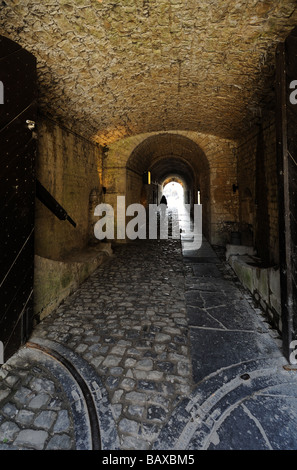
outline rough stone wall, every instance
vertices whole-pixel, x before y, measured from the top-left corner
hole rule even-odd
[[[207,155],[210,161],[210,192],[211,202],[210,206],[211,216],[211,235],[210,240],[212,244],[224,245],[230,242],[231,232],[238,230],[238,212],[239,208],[238,193],[233,193],[233,184],[237,185],[237,161],[234,149],[234,143],[212,136],[208,140],[208,144],[204,148]]]
[[[55,216],[38,200],[36,204],[36,253],[40,256],[56,260],[61,260],[66,256],[76,250],[81,250],[87,246],[89,235],[89,208],[91,191],[96,188],[101,195],[102,162],[100,148],[95,144],[90,142],[47,119],[42,119],[38,124],[38,137],[37,178],[77,224],[75,229],[68,221],[61,221]]]
[[[272,264],[277,264],[279,260],[278,231],[278,199],[276,142],[275,125],[274,118],[270,116],[264,119],[260,125],[252,130],[239,144],[237,151],[238,165],[238,180],[240,204],[240,218],[243,223],[243,212],[245,208],[247,189],[251,194],[250,202],[251,216],[251,222],[253,234],[253,243],[264,262]]]
[[[273,120],[265,129],[266,154],[266,178],[268,194],[268,202],[269,224],[270,238],[269,242],[270,254],[270,262],[278,264],[279,262],[279,222],[278,199],[278,185],[277,164],[275,123]]]
[[[145,207],[147,202],[146,191],[144,190],[142,176],[134,171],[127,169],[126,177],[127,187],[126,189],[127,193],[127,205],[134,203],[142,203]]]
[[[275,47],[278,41],[283,40],[296,24],[297,18],[296,2],[292,0],[218,0],[214,1],[204,0],[127,0],[123,1],[107,0],[48,0],[44,2],[37,0],[6,0],[1,2],[0,26],[3,32],[35,55],[37,60],[40,102],[43,112],[87,136],[95,135],[100,144],[109,144],[130,135],[163,130],[191,130],[233,138],[242,132],[243,126],[249,127],[249,118],[257,114],[263,101],[270,100],[272,89]]]

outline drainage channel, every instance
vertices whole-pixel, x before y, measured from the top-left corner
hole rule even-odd
[[[73,415],[77,450],[119,450],[119,439],[117,433],[112,411],[108,398],[106,390],[92,367],[79,356],[58,343],[34,337],[34,341],[26,342],[26,349],[34,355],[38,354],[35,358],[43,363],[55,376],[60,382],[65,392],[72,410]]]

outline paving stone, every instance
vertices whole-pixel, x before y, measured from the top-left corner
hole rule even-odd
[[[157,364],[157,366],[161,371],[171,373],[173,372],[175,368],[175,364],[171,362],[167,361],[158,361]]]
[[[50,396],[48,394],[42,393],[40,394],[39,394],[30,400],[28,404],[28,407],[32,409],[39,409],[43,406],[47,404],[50,400]]]
[[[134,392],[130,392],[126,393],[125,398],[128,402],[134,403],[143,404],[146,402],[146,395],[143,393],[132,391]]]
[[[91,346],[88,349],[88,353],[94,355],[98,354],[99,353],[101,349],[101,345],[99,344],[95,344]]]
[[[188,340],[187,341],[187,337],[183,336],[174,336],[173,340],[175,340],[173,341],[179,344],[186,344]]]
[[[130,420],[126,418],[123,418],[119,423],[119,430],[122,432],[130,434],[132,433],[137,434],[139,427],[139,423],[135,422],[137,421]]]
[[[169,359],[176,362],[182,362],[180,361],[187,362],[188,357],[187,359],[186,355],[185,357],[184,355],[173,352],[174,353],[169,353],[168,356]]]
[[[153,361],[150,359],[143,359],[139,361],[138,361],[136,365],[135,366],[136,369],[138,369],[146,371],[151,371],[153,367]]]
[[[52,437],[48,444],[46,448],[48,450],[68,450],[72,449],[72,445],[73,445],[70,437],[66,434],[62,434],[60,435],[56,435]]]
[[[186,376],[190,376],[191,372],[191,368],[189,363],[187,362],[179,362],[177,365],[177,372],[179,375]]]
[[[21,425],[28,426],[32,423],[35,416],[35,412],[23,409],[21,410],[20,410],[16,416],[16,422],[20,424]]]
[[[129,391],[135,388],[136,382],[134,379],[130,378],[125,378],[121,381],[120,386],[120,387],[127,391]]]
[[[160,371],[149,371],[135,370],[134,372],[134,376],[139,380],[143,380],[158,381],[162,380],[164,374]]]
[[[157,354],[159,354],[166,350],[166,345],[162,344],[157,344],[155,345],[154,346],[154,350],[155,350]]]
[[[55,390],[55,384],[51,381],[45,378],[33,378],[30,382],[30,388],[34,391],[39,393],[44,391],[48,393],[53,393]]]
[[[19,446],[21,446],[37,450],[43,450],[45,442],[48,437],[48,433],[46,431],[40,430],[37,431],[33,429],[28,429],[20,431],[17,437],[14,442],[14,445]]]
[[[55,412],[51,411],[42,411],[42,412],[38,414],[38,415],[34,421],[34,425],[37,427],[47,430],[49,430],[55,421],[57,416],[57,414]]]
[[[122,359],[121,357],[117,356],[110,355],[105,358],[103,362],[103,366],[110,367],[118,366],[120,363]]]
[[[21,379],[17,376],[11,375],[9,375],[5,380],[8,386],[11,387],[12,387],[17,384],[20,380]],[[1,400],[1,389],[0,391],[0,402]]]
[[[140,357],[144,354],[139,350],[136,349],[136,348],[132,348],[127,351],[127,355],[134,357]]]
[[[75,348],[74,348],[77,353],[81,353],[85,352],[88,347],[88,345],[86,344],[80,344]]]
[[[139,380],[138,382],[138,386],[139,390],[145,390],[147,391],[152,390],[156,390],[156,391],[160,389],[160,384],[154,381]]]
[[[132,358],[128,358],[127,360],[126,358],[124,365],[129,368],[134,366],[136,363],[137,362],[136,359]]]
[[[111,401],[111,402],[115,404],[120,402],[124,393],[124,391],[122,390],[116,390],[113,394]]]
[[[25,387],[22,386],[22,387],[18,389],[14,396],[14,400],[21,405],[25,405],[29,403],[35,396],[35,394],[29,388]]]
[[[111,354],[119,355],[120,356],[124,355],[125,351],[126,351],[126,347],[125,346],[121,346],[117,345],[118,346],[114,346],[111,350]]]
[[[57,419],[54,426],[53,431],[59,433],[68,431],[68,430],[70,426],[70,422],[69,415],[67,410],[60,410],[58,414]]]
[[[20,430],[20,429],[14,422],[10,421],[5,421],[0,427],[0,440],[1,442],[12,441],[14,437]]]
[[[149,448],[149,444],[144,440],[138,437],[126,436],[123,441],[122,446],[123,449],[126,450],[148,450]]]
[[[106,380],[106,386],[111,390],[115,390],[117,388],[120,381],[120,379],[116,377],[112,376],[109,376]]]
[[[144,414],[145,410],[146,409],[142,406],[138,405],[129,405],[127,411],[131,416],[132,417],[142,418]]]
[[[123,374],[124,370],[122,367],[111,367],[110,370],[110,374],[114,375],[115,376],[121,376]]]
[[[18,410],[17,409],[15,405],[10,403],[8,403],[3,407],[2,412],[7,416],[13,418],[15,416],[16,416]]]
[[[99,365],[100,367],[104,359],[104,356],[95,356],[97,357],[92,357],[89,359],[91,363],[95,368],[99,368]]]

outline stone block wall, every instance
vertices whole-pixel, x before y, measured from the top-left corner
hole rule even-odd
[[[39,180],[76,223],[76,229],[68,221],[61,221],[44,206],[40,201],[36,200],[36,236],[35,240],[36,252],[39,256],[56,260],[61,260],[75,250],[81,250],[87,245],[89,236],[89,214],[90,196],[93,190],[97,190],[98,198],[98,204],[102,190],[101,184],[102,170],[102,163],[101,150],[99,146],[83,138],[47,119],[41,119],[38,125],[38,149],[36,173]]]
[[[277,164],[275,123],[273,120],[266,129],[265,133],[266,149],[266,177],[268,193],[268,205],[269,219],[270,239],[269,248],[271,255],[270,262],[278,264],[279,262],[279,222],[278,199],[278,183]]]
[[[142,175],[132,170],[127,169],[126,178],[126,200],[127,206],[134,203],[140,203],[146,206],[148,201],[147,200],[147,195],[143,184]]]
[[[92,237],[92,228],[94,224],[94,217],[92,213],[95,205],[100,203],[102,198],[101,180],[102,176],[102,154],[99,146],[83,138],[47,119],[41,119],[38,123],[38,149],[36,175],[39,180],[76,223],[74,228],[68,221],[60,220],[36,198],[35,239],[34,309],[35,322],[40,321],[59,305],[65,297],[74,291],[104,260],[110,253]]]
[[[251,130],[251,132],[242,139],[237,148],[238,172],[238,179],[240,210],[240,230],[244,239],[243,244],[247,239],[255,247],[260,258],[267,264],[278,264],[279,260],[278,231],[278,198],[277,175],[277,165],[276,144],[275,123],[273,117],[270,116],[263,119],[262,123],[258,126]]]
[[[233,185],[237,186],[237,161],[233,142],[213,136],[209,136],[204,150],[210,162],[210,194],[211,202],[210,206],[211,214],[211,221],[210,240],[212,244],[225,245],[230,242],[231,232],[238,230],[238,213],[239,207],[238,192],[233,192]]]

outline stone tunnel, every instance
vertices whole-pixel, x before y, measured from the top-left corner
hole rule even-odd
[[[129,242],[126,238],[97,240],[93,229],[98,219],[95,210],[102,202],[116,209],[118,196],[125,196],[125,205],[140,204],[147,210],[151,204],[159,205],[166,184],[173,181],[183,187],[183,202],[192,209],[201,203],[203,238],[232,272],[281,339],[284,357],[291,361],[296,329],[296,228],[295,184],[296,170],[294,81],[297,77],[296,59],[297,9],[295,1],[231,0],[226,1],[164,0],[84,0],[73,2],[66,0],[30,1],[6,0],[1,2],[0,73],[1,140],[3,144],[1,169],[3,188],[8,188],[3,197],[3,223],[5,227],[2,246],[1,299],[4,304],[0,318],[0,343],[4,348],[3,364],[25,344],[34,330],[46,321],[101,267],[113,263],[114,251],[119,254]],[[12,217],[18,217],[23,228],[34,217],[29,233],[34,235],[34,246],[24,262],[28,268],[16,269],[14,288],[7,287],[9,277],[27,242],[11,244],[11,232],[20,239],[21,229]],[[60,217],[35,194],[35,178],[70,217]],[[33,271],[27,296],[9,310],[30,267]],[[25,148],[33,171],[28,175],[28,162],[15,163]],[[34,197],[25,209],[27,191]],[[24,130],[24,121],[33,123],[31,129]],[[14,207],[23,208],[20,215],[14,216]],[[27,132],[25,145],[21,136]],[[28,177],[33,186],[27,189]],[[9,252],[16,254],[7,261]]]

